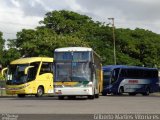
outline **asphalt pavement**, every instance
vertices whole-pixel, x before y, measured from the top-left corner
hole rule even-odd
[[[83,98],[79,97],[75,99],[71,99],[60,100],[59,101],[57,97],[45,97],[37,98],[33,96],[29,96],[24,98],[10,97],[0,97],[0,114],[1,114],[5,116],[5,114],[14,115],[20,115],[21,120],[23,118],[28,118],[25,116],[29,115],[32,118],[39,120],[41,120],[44,116],[48,116],[48,119],[52,118],[56,119],[55,118],[59,117],[59,120],[62,119],[69,120],[75,117],[75,118],[80,119],[87,118],[85,119],[93,118],[95,114],[160,114],[160,96],[153,95],[149,96],[144,96],[140,95],[134,96],[130,96],[126,95],[122,96],[113,96],[109,95],[111,96],[100,96],[100,98],[92,100],[90,100],[84,97]],[[37,118],[35,117],[40,116]]]

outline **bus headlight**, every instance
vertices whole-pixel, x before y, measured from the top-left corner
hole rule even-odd
[[[89,92],[89,89],[84,89],[84,92]]]
[[[93,87],[93,85],[94,84],[90,83],[85,86],[87,87]]]

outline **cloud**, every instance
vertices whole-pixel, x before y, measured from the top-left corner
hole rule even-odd
[[[16,37],[16,33],[24,28],[28,29],[31,28],[35,28],[44,15],[41,14],[43,13],[39,10],[43,7],[34,2],[31,2],[31,0],[23,0],[25,2],[23,2],[19,0],[1,0],[0,9],[0,31],[4,32],[3,33],[3,37],[6,39],[11,38],[11,39]],[[45,15],[45,11],[43,8],[42,10],[42,12],[43,10]],[[38,7],[39,5],[39,8]]]
[[[102,1],[94,0],[77,0],[77,3],[81,6],[83,6],[83,9],[87,9],[86,14],[90,16],[95,20],[106,22],[110,22],[108,20],[109,17],[114,17],[115,19],[115,25],[118,27],[127,28],[131,28],[133,29],[137,27],[151,30],[155,32],[160,33],[160,23],[159,19],[160,19],[159,13],[160,9],[160,1],[158,0],[116,0],[100,0]]]
[[[160,20],[159,22],[160,17],[158,12],[160,11],[160,1],[158,0],[0,0],[0,29],[4,34],[4,38],[6,39],[11,38],[15,38],[15,35],[17,31],[19,31],[24,28],[28,29],[29,28],[35,28],[38,24],[39,21],[42,20],[47,12],[55,10],[69,10],[83,14],[87,15],[92,18],[96,21],[105,22],[107,23],[111,22],[107,19],[110,17],[114,17],[115,19],[115,23],[116,27],[127,28],[135,29],[136,27],[148,29],[158,33],[160,33]]]
[[[84,8],[85,8],[89,11],[96,14],[98,13],[101,15],[107,16],[112,15],[113,17],[122,18],[123,20],[123,16],[126,19],[133,20],[137,20],[154,21],[155,19],[159,19],[160,17],[159,15],[157,15],[160,10],[160,1],[156,0],[121,0],[122,1],[116,0],[103,0],[99,1],[95,0],[77,0],[77,3]]]
[[[16,9],[21,10],[24,14],[24,16],[43,16],[47,11],[43,5],[39,0],[6,0],[5,2],[10,9]]]

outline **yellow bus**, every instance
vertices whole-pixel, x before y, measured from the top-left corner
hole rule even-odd
[[[6,84],[6,93],[12,95],[17,94],[18,97],[25,97],[25,95],[34,95],[37,97],[39,97],[47,93],[53,93],[53,72],[52,68],[53,62],[53,58],[45,57],[32,57],[28,58],[22,58],[12,61],[8,67],[3,70],[2,69],[3,75],[5,70],[7,70],[6,79],[7,79]]]
[[[101,60],[99,56],[91,49],[93,48],[79,47],[68,47],[64,48],[59,48],[55,49],[54,56],[54,67],[55,65],[54,72],[54,89],[55,95],[59,97],[59,99],[64,99],[65,95],[66,96],[69,98],[74,98],[77,96],[87,96],[89,100],[90,99],[98,98],[100,93],[102,92],[103,84],[102,73],[102,69]]]

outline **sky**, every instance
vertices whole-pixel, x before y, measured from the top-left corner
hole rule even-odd
[[[90,17],[95,21],[105,22],[106,23],[110,23],[111,21],[107,19],[110,18],[114,18],[116,28],[127,28],[131,29],[140,28],[146,29],[154,32],[160,34],[160,0],[0,0],[0,30],[3,34],[3,38],[6,39],[12,39],[16,38],[16,33],[22,30],[23,29],[35,29],[35,27],[39,25],[39,21],[44,19],[43,18],[45,17],[45,13],[56,10],[67,10],[76,12],[80,14],[89,16]]]

